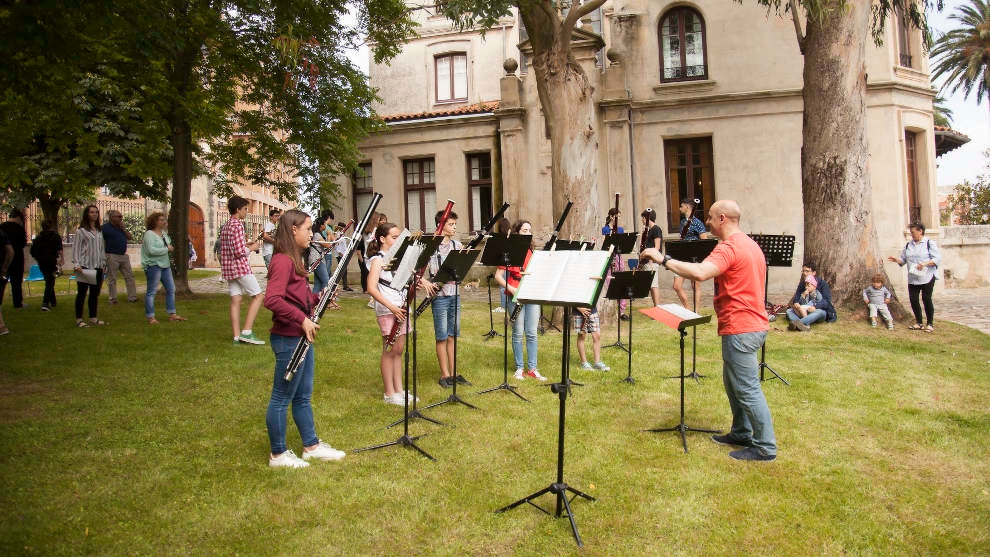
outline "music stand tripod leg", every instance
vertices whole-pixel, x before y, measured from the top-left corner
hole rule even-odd
[[[457,395],[457,340],[457,336],[454,336],[454,357],[452,365],[452,393],[448,398],[432,404],[425,407],[426,410],[449,403],[458,403],[473,409],[479,410],[479,408],[465,401]],[[455,299],[459,299],[459,291],[458,287],[460,279],[455,276]],[[455,303],[455,323],[458,323],[460,303]]]
[[[484,394],[501,390],[508,391],[524,401],[531,402],[516,391],[519,388],[508,383],[508,367],[507,363],[508,345],[508,324],[512,309],[507,304],[503,313],[503,332],[501,336],[503,336],[503,382],[494,387],[480,391],[476,394]],[[509,254],[505,253],[503,257],[506,269],[508,267],[509,259]],[[506,299],[508,300],[508,293],[506,293]]]
[[[775,376],[769,379],[771,380],[775,378],[780,380],[786,385],[790,386],[789,382],[775,371],[765,360],[765,356],[767,337],[761,347],[761,354],[759,368],[760,366],[760,381],[763,382],[766,380],[764,374],[764,369],[768,369]],[[765,274],[765,294],[764,299],[766,305],[768,297],[768,280],[769,266],[767,266]],[[768,338],[769,336],[769,329],[768,331]]]

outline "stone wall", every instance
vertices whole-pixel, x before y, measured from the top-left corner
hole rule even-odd
[[[958,288],[990,286],[990,225],[975,225],[971,226],[954,226],[941,228],[942,266],[946,287]]]

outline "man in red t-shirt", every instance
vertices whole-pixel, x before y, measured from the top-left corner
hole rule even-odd
[[[770,412],[760,385],[757,352],[764,343],[769,328],[763,291],[766,268],[765,257],[760,247],[738,227],[741,212],[737,202],[722,199],[710,206],[707,224],[710,231],[721,241],[702,263],[690,263],[674,260],[655,249],[645,250],[640,256],[650,258],[682,277],[698,281],[715,280],[714,305],[718,320],[718,333],[722,338],[723,379],[733,418],[731,431],[725,435],[712,435],[716,443],[744,447],[728,454],[737,460],[770,461],[776,459],[777,447]]]

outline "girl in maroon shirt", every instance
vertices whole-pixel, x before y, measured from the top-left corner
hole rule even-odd
[[[308,466],[311,459],[326,461],[342,459],[346,454],[321,441],[316,434],[312,409],[310,403],[313,387],[314,363],[314,346],[309,349],[300,369],[289,382],[284,379],[285,372],[294,350],[303,336],[312,342],[320,327],[308,318],[320,295],[311,292],[302,255],[303,250],[308,247],[312,237],[311,220],[307,214],[297,210],[288,210],[281,216],[275,237],[274,253],[268,271],[268,282],[263,305],[274,313],[270,341],[275,358],[275,366],[272,391],[266,417],[266,422],[271,448],[269,463],[271,467],[301,468]],[[290,402],[294,419],[303,442],[302,458],[297,457],[286,445],[287,413]]]

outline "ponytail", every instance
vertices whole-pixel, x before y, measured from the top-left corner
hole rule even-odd
[[[382,248],[382,243],[381,238],[387,236],[393,228],[398,228],[397,224],[389,223],[384,223],[377,226],[374,233],[374,237],[368,246],[367,253],[367,257],[370,258],[380,253]]]

